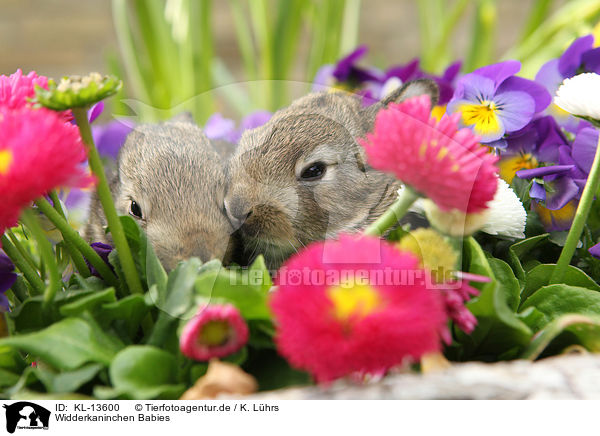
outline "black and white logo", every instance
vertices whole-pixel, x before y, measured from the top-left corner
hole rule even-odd
[[[43,407],[31,402],[22,401],[8,405],[4,405],[6,417],[6,428],[9,434],[14,433],[16,429],[25,429],[29,430],[36,429],[48,429],[51,412]]]

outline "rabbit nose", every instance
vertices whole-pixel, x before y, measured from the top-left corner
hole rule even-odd
[[[225,209],[227,216],[229,220],[232,225],[236,230],[241,227],[246,220],[252,213],[251,206],[246,203],[243,199],[239,198],[234,198],[232,199],[225,199],[224,204]]]

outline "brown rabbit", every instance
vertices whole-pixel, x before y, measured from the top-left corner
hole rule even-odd
[[[295,101],[288,107],[277,112],[268,123],[244,134],[228,166],[228,185],[224,206],[230,221],[240,234],[249,259],[263,252],[270,268],[276,268],[291,254],[312,241],[334,237],[341,232],[356,232],[364,228],[382,214],[397,197],[397,190],[401,185],[393,176],[374,170],[368,165],[363,147],[356,141],[372,129],[377,112],[391,102],[399,102],[412,96],[428,94],[434,105],[438,97],[438,87],[432,80],[420,79],[406,84],[381,102],[365,108],[359,97],[343,92],[322,92],[310,94]]]
[[[224,194],[224,158],[219,156],[200,128],[184,115],[165,123],[140,125],[129,134],[119,154],[117,171],[110,181],[111,189],[117,210],[120,215],[130,215],[136,219],[144,230],[157,255],[167,270],[172,269],[181,260],[195,255],[204,261],[215,258],[228,262],[234,246],[230,238],[233,230],[222,209]],[[90,207],[90,218],[85,230],[85,237],[91,242],[97,241],[110,243],[110,235],[105,234],[106,222],[98,197],[94,194]]]

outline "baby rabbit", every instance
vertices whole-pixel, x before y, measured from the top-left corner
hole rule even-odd
[[[173,268],[180,260],[195,256],[204,261],[215,258],[228,262],[234,249],[229,237],[234,231],[222,210],[224,194],[224,159],[218,155],[200,128],[183,115],[165,123],[140,125],[129,134],[119,154],[117,172],[110,181],[111,189],[117,210],[120,215],[128,214],[135,218],[144,230],[158,257],[167,271]],[[90,218],[85,230],[85,237],[91,242],[97,241],[110,243],[109,235],[105,234],[106,220],[98,198],[94,193],[90,207]]]
[[[435,105],[438,97],[438,87],[432,80],[420,79],[406,84],[381,102],[365,108],[359,97],[343,92],[322,92],[310,94],[295,101],[290,106],[279,111],[265,125],[244,133],[237,148],[228,165],[228,185],[224,206],[227,216],[240,235],[250,260],[255,255],[263,253],[270,268],[277,268],[283,260],[303,246],[313,241],[334,237],[341,232],[355,232],[363,229],[381,215],[397,197],[397,190],[401,185],[393,176],[374,170],[368,165],[363,147],[356,141],[372,129],[377,112],[391,102],[399,102],[410,97],[427,94]]]

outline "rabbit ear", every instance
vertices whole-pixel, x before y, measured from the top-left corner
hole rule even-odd
[[[439,98],[439,89],[437,85],[433,80],[427,79],[418,79],[406,83],[398,89],[394,91],[383,99],[380,103],[381,106],[386,106],[390,103],[399,103],[409,98],[424,95],[429,95],[431,102],[431,107],[435,106]]]
[[[432,108],[436,105],[439,97],[439,89],[437,85],[433,80],[427,79],[418,79],[406,83],[396,90],[392,92],[379,102],[365,108],[363,112],[363,120],[365,127],[368,131],[372,129],[377,113],[391,103],[399,103],[409,98],[427,94],[430,98]]]

